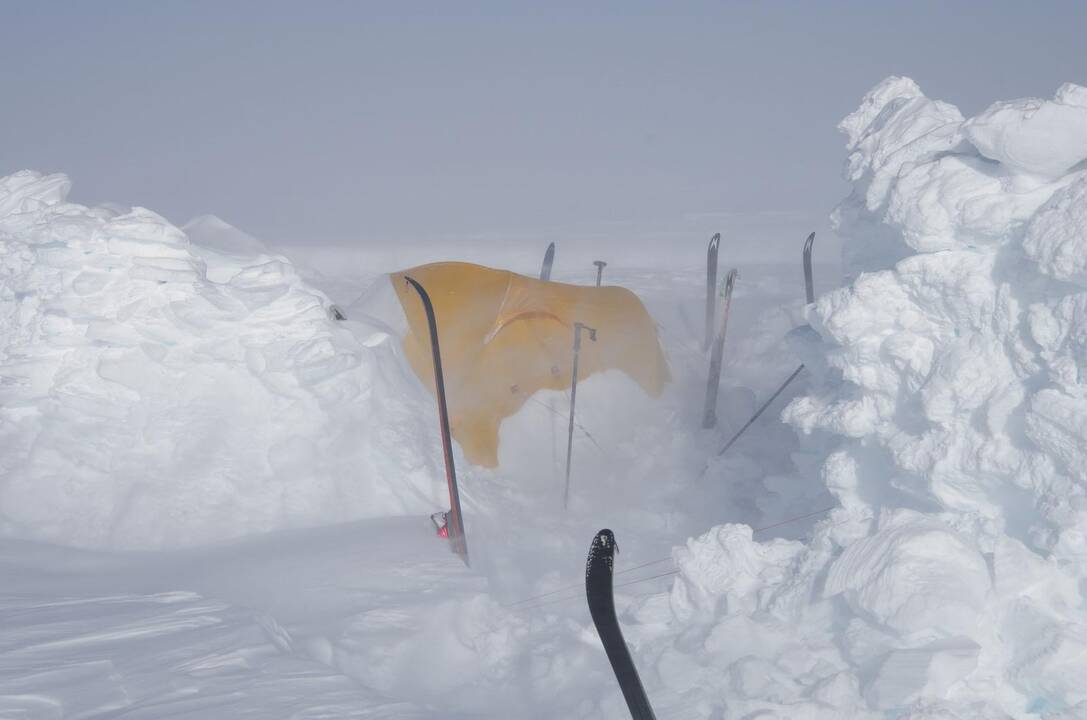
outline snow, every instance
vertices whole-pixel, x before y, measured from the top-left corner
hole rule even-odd
[[[824,479],[844,507],[830,518],[875,515],[875,526],[850,537],[824,523],[811,544],[813,554],[824,536],[830,551],[808,573],[825,567],[822,595],[846,626],[844,660],[870,710],[905,710],[928,704],[959,712],[1027,717],[1033,707],[1052,712],[1081,705],[1085,687],[1062,670],[1066,663],[1087,663],[1078,640],[1087,622],[1081,600],[1053,603],[1059,588],[1074,588],[1083,572],[1083,445],[1087,438],[1078,365],[1082,360],[1077,287],[1064,283],[1074,277],[1068,245],[1084,239],[1076,193],[1086,178],[1083,149],[1087,120],[1076,100],[1084,90],[1066,84],[1052,102],[1030,99],[996,104],[973,119],[957,119],[958,112],[922,97],[914,83],[893,77],[878,85],[842,126],[851,141],[850,176],[856,191],[837,211],[848,257],[864,258],[863,272],[849,286],[824,294],[808,315],[827,343],[827,362],[840,376],[828,375],[821,390],[792,402],[783,417],[805,432],[824,431],[843,437],[824,465]],[[880,243],[895,243],[879,268],[864,247],[875,224],[884,227]],[[1026,598],[1021,568],[1029,563],[1045,592]]]
[[[1087,716],[1087,268],[1087,88],[1064,84],[1052,98],[1000,102],[970,119],[904,77],[880,82],[842,123],[852,192],[833,213],[844,244],[842,287],[818,271],[820,297],[805,308],[798,264],[739,268],[716,431],[700,430],[707,357],[701,350],[702,248],[640,268],[610,257],[605,279],[636,290],[657,322],[675,378],[660,400],[649,399],[619,373],[604,373],[579,385],[571,511],[560,512],[566,398],[543,392],[502,425],[499,469],[472,468],[457,453],[472,565],[465,569],[428,530],[426,516],[446,502],[432,400],[408,369],[397,344],[403,326],[384,275],[405,253],[321,250],[314,264],[280,255],[216,217],[197,218],[180,229],[146,209],[68,204],[68,179],[23,171],[0,181],[0,571],[10,582],[0,593],[0,716],[82,716],[501,717],[623,718],[627,714],[586,611],[580,574],[590,539],[604,525],[617,533],[616,591],[621,623],[659,718],[1074,718]],[[802,361],[807,370],[727,455],[716,450]],[[559,245],[554,278],[588,285],[596,279],[591,264],[574,267]],[[495,261],[532,275],[539,257],[512,246]],[[330,296],[348,310],[346,323],[328,320]],[[469,261],[495,251],[466,247]]]
[[[262,531],[429,510],[436,501],[426,460],[427,447],[424,414],[411,403],[427,403],[391,343],[368,347],[354,332],[327,319],[328,298],[303,282],[287,259],[261,254],[244,261],[218,261],[226,251],[195,248],[184,232],[149,210],[134,208],[122,214],[64,202],[70,184],[62,177],[21,172],[0,182],[0,203],[10,211],[0,221],[0,244],[5,261],[0,273],[0,363],[5,380],[0,389],[0,430],[6,445],[0,482],[0,532],[84,547],[148,548],[200,544]],[[400,456],[398,483],[385,482],[384,459]],[[210,221],[197,224],[205,238]]]

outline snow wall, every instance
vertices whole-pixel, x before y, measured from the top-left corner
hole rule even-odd
[[[842,505],[817,526],[811,542],[754,542],[747,525],[723,525],[674,552],[680,574],[667,601],[673,630],[643,644],[661,685],[688,698],[695,697],[709,718],[1087,718],[1087,495],[1087,88],[1065,84],[1052,99],[1001,102],[966,120],[954,106],[927,98],[911,79],[892,77],[877,85],[839,126],[848,139],[847,176],[855,189],[835,212],[851,278],[847,286],[819,297],[808,314],[824,345],[815,391],[790,403],[783,417],[824,450],[823,480]],[[633,613],[649,636],[662,611],[651,600]]]
[[[202,218],[193,230],[214,240],[204,247],[191,244],[185,233],[148,209],[107,206],[91,208],[64,202],[71,184],[66,177],[23,171],[0,181],[0,533],[81,546],[142,549],[199,544],[261,531],[409,512],[425,514],[441,503],[441,469],[428,465],[439,455],[431,401],[382,329],[332,322],[327,316],[328,299],[302,282],[285,258],[259,253],[259,244],[242,242],[212,220]]]

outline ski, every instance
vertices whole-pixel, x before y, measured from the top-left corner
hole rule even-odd
[[[594,538],[586,561],[586,595],[591,616],[630,712],[633,720],[655,720],[655,716],[622,634],[615,611],[613,589],[614,553],[616,549],[614,534],[608,529],[601,529]]]
[[[707,256],[707,277],[705,319],[705,334],[703,350],[708,350],[712,344],[715,320],[717,272],[718,262],[718,250],[720,239],[720,232],[712,236],[708,247]]]
[[[803,250],[803,267],[805,283],[806,299],[806,303],[810,304],[814,302],[814,288],[812,262],[812,250],[816,232],[812,232],[806,239]]]
[[[435,388],[438,407],[440,428],[450,501],[446,532],[451,544],[452,551],[459,555],[466,566],[470,564],[456,477],[449,422],[436,319],[432,302],[424,287],[410,276],[404,279],[417,291],[423,303],[428,323],[435,377]]]
[[[540,280],[549,281],[550,279],[555,252],[555,243],[551,242],[546,249],[540,273]]]
[[[703,429],[709,429],[715,427],[717,422],[716,409],[725,340],[730,310],[732,294],[738,271],[732,269],[727,276],[723,293],[724,301],[720,326],[713,347],[707,383],[707,388],[703,421]]]
[[[720,456],[727,452],[742,435],[781,394],[804,369],[804,364],[800,364],[794,371],[744,425],[721,449],[716,455]],[[803,249],[803,265],[805,284],[806,301],[809,305],[814,302],[814,289],[812,263],[812,250],[816,232],[811,232],[806,240]]]

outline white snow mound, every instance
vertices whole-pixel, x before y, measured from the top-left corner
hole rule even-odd
[[[0,179],[0,479],[0,533],[82,546],[144,548],[198,544],[259,531],[430,509],[435,488],[421,438],[433,436],[415,425],[426,415],[409,405],[414,399],[425,403],[420,384],[406,374],[392,342],[361,345],[349,329],[327,319],[327,297],[305,285],[284,258],[262,254],[245,258],[245,251],[260,248],[206,218],[195,226],[207,237],[211,228],[228,247],[198,254],[183,232],[151,211],[137,207],[121,214],[108,207],[91,208],[64,202],[71,184],[66,177],[25,171]]]
[[[630,629],[642,658],[650,658],[649,687],[673,691],[710,718],[1087,718],[1087,262],[1087,89],[1065,84],[1051,102],[1031,99],[1001,103],[968,120],[953,106],[926,98],[911,79],[891,77],[876,86],[841,125],[850,149],[846,172],[855,189],[835,212],[851,283],[820,298],[809,309],[809,320],[822,337],[829,372],[785,409],[784,419],[810,436],[810,447],[823,453],[822,478],[841,506],[818,525],[810,542],[755,542],[746,526],[721,526],[674,552],[679,574],[668,601],[670,624],[660,629],[658,600],[645,600],[632,614],[647,624]]]

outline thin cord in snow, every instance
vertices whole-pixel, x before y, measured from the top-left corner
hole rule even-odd
[[[540,405],[545,408],[550,412],[563,419],[568,420],[569,416],[554,408],[534,396],[530,396],[528,399]],[[607,454],[591,434],[575,419],[575,425],[597,448],[602,453]]]
[[[678,574],[680,570],[672,570],[670,571],[635,580],[613,585],[613,588],[623,587],[667,576]]]
[[[568,597],[557,598],[523,607],[517,608],[520,610],[533,610],[544,606],[584,598],[584,587],[578,585],[579,593]],[[670,571],[613,585],[613,588],[624,587],[637,584],[672,575],[678,574],[680,570],[672,570]]]
[[[545,605],[575,599],[579,596],[574,596],[552,600],[527,607],[519,607],[537,600],[577,589],[581,591],[582,583],[574,583],[552,591],[520,600],[500,607],[507,608],[529,609]],[[792,517],[770,525],[752,529],[752,534],[763,532],[788,524],[834,510],[838,505],[833,505],[803,515]],[[637,565],[614,573],[614,575],[620,575],[660,563],[671,561],[673,557],[669,556]],[[616,585],[613,587],[620,587],[656,578],[678,573],[678,570],[672,571],[629,582]],[[844,522],[853,520],[849,518]]]

